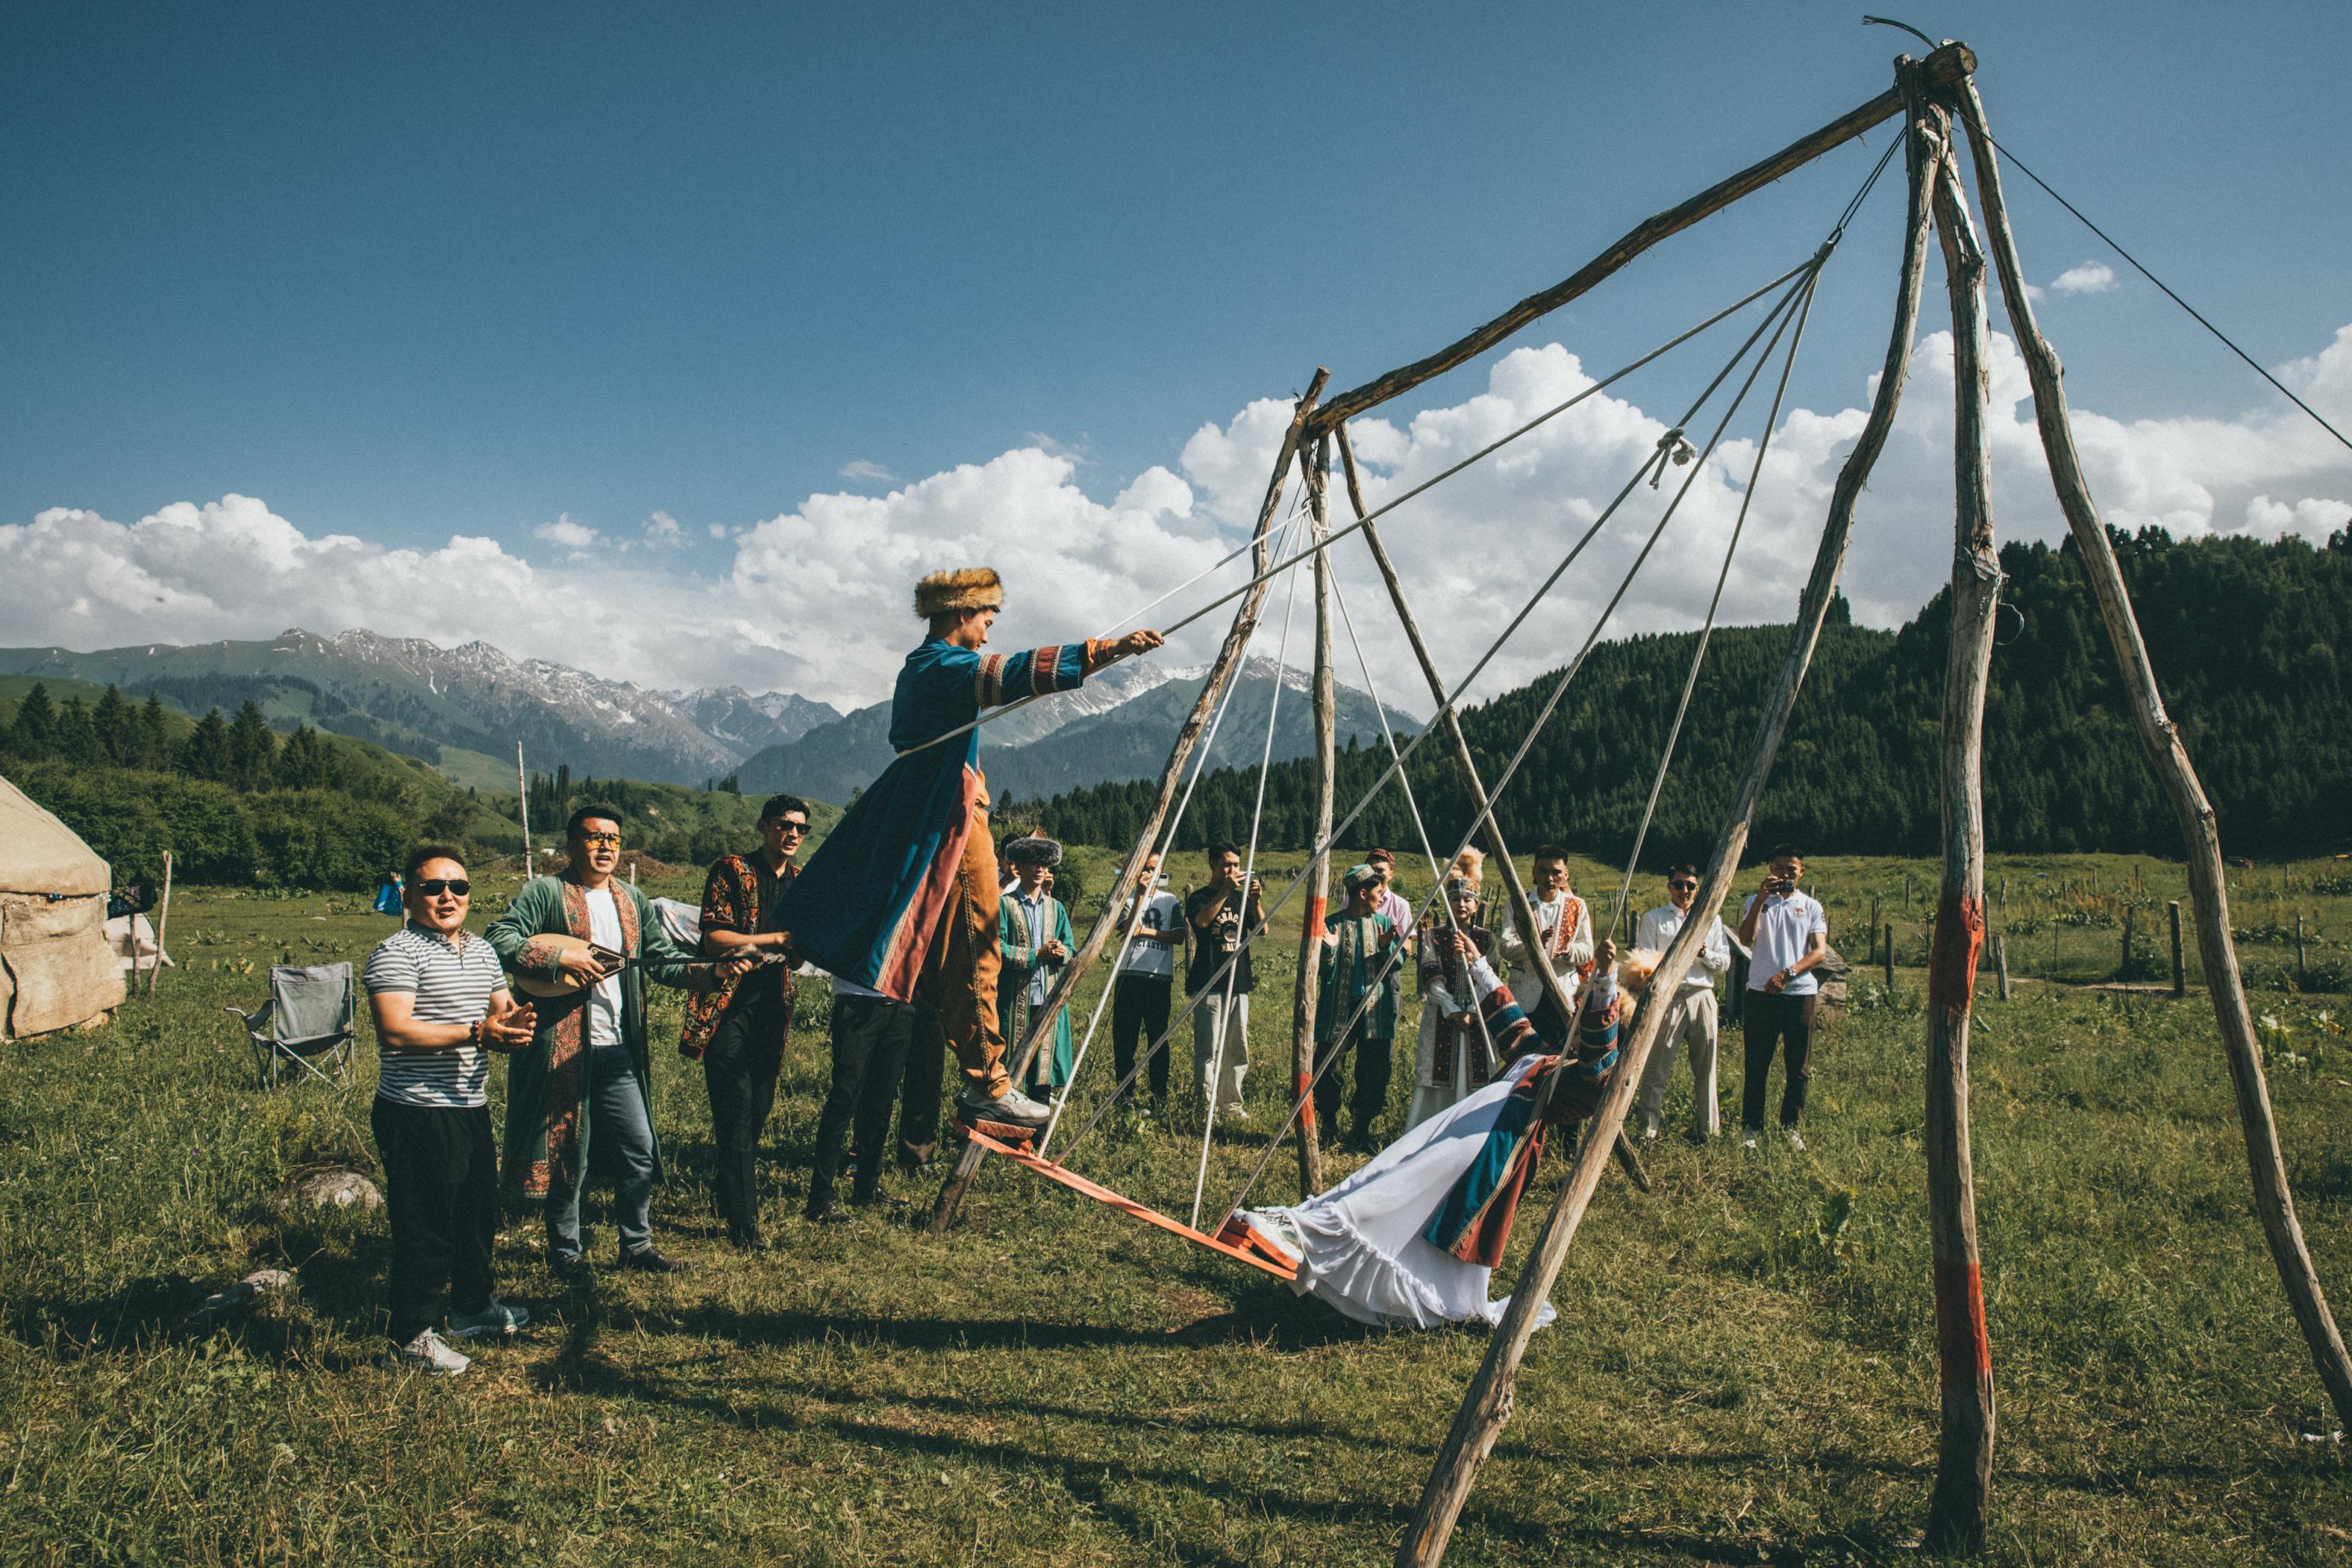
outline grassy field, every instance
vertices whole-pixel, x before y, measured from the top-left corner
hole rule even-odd
[[[820,1233],[796,1218],[825,1073],[822,999],[806,1001],[769,1142],[765,1199],[779,1251],[748,1261],[725,1249],[709,1202],[709,1127],[698,1076],[663,1046],[656,1087],[670,1174],[656,1200],[657,1235],[699,1266],[676,1280],[604,1275],[568,1295],[544,1271],[529,1220],[505,1232],[501,1279],[535,1323],[455,1381],[380,1372],[386,1238],[380,1216],[288,1214],[270,1195],[312,1161],[374,1166],[366,1124],[373,1043],[353,1090],[261,1089],[227,1004],[253,1005],[273,961],[358,958],[390,927],[355,897],[268,897],[182,888],[170,925],[178,968],[109,1027],[0,1049],[0,1561],[41,1563],[385,1562],[1384,1563],[1485,1341],[1478,1333],[1365,1333],[1279,1285],[1010,1169],[989,1169],[953,1235],[937,1241],[877,1217]],[[1821,1040],[1808,1153],[1663,1142],[1647,1197],[1610,1177],[1555,1294],[1562,1319],[1535,1340],[1517,1408],[1454,1542],[1459,1563],[1885,1562],[1909,1556],[1931,1480],[1937,1404],[1919,1124],[1926,862],[1824,861],[1813,875],[1854,969],[1853,1007]],[[2168,968],[2161,915],[2181,877],[2163,862],[2089,857],[1997,862],[2016,998],[1979,1014],[1974,1106],[1982,1240],[2000,1417],[1990,1563],[2352,1562],[2352,1477],[2252,1218],[2232,1103],[2205,1000],[2081,986]],[[2321,1277],[2352,1304],[2352,1063],[2339,1045],[2352,879],[2329,862],[2232,873],[2292,1175]],[[1189,1203],[1198,1126],[1114,1118],[1077,1150],[1076,1167],[1165,1209]],[[1286,1107],[1288,942],[1262,964],[1252,1129],[1219,1140],[1207,1190],[1219,1206]],[[299,1270],[301,1295],[217,1325],[185,1321],[206,1292],[265,1265]],[[1896,936],[1891,992],[1863,934],[1874,894]],[[1296,1196],[1288,1154],[1273,1164],[1263,1200]],[[1615,878],[1580,864],[1578,887],[1602,908]],[[2125,966],[2119,921],[2130,906],[2147,954]],[[1108,857],[1083,854],[1079,878],[1100,894]],[[612,1232],[592,1204],[593,1257],[609,1257]],[[1550,1162],[1531,1201],[1547,1205],[1564,1166]],[[1740,1082],[1735,1043],[1722,1076],[1728,1107]],[[1081,1089],[1108,1085],[1106,1048]]]

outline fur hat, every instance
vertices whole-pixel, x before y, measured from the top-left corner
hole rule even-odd
[[[1644,990],[1664,955],[1655,950],[1636,947],[1627,952],[1619,967],[1620,983],[1627,992],[1639,993]]]
[[[1013,865],[1036,864],[1051,868],[1059,866],[1063,858],[1063,847],[1058,841],[1040,834],[1032,834],[1011,840],[1004,844],[1003,853],[1006,862]]]
[[[1003,609],[1005,595],[997,571],[987,566],[932,572],[920,579],[915,589],[914,606],[917,615],[926,617],[940,613]]]
[[[1485,853],[1474,847],[1464,848],[1452,863],[1451,873],[1452,877],[1468,882],[1474,888],[1482,883]]]

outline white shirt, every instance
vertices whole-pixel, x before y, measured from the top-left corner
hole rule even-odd
[[[622,986],[617,973],[599,982],[593,989],[587,1006],[588,1043],[593,1047],[624,1043],[621,1028]],[[625,953],[625,946],[612,890],[608,887],[584,890],[593,944],[613,952]]]
[[[837,976],[828,976],[831,991],[835,998],[847,997],[891,1000],[882,992],[843,978]]]
[[[1545,901],[1529,900],[1536,922],[1538,939],[1544,950],[1550,953],[1561,923],[1573,904],[1578,915],[1577,925],[1565,947],[1553,956],[1552,968],[1572,1000],[1579,982],[1574,971],[1594,959],[1595,941],[1582,899],[1572,893],[1563,893]],[[1516,919],[1507,917],[1501,922],[1498,936],[1502,954],[1514,977],[1528,977],[1529,993],[1521,1005],[1531,1006],[1538,994],[1533,988],[1534,962],[1520,936]]]
[[[1148,940],[1139,935],[1127,945],[1125,956],[1118,966],[1118,973],[1164,977],[1172,980],[1175,971],[1175,944]],[[1139,915],[1131,915],[1140,931],[1178,932],[1181,927],[1181,909],[1175,894],[1157,890],[1142,900]]]
[[[1686,971],[1681,986],[1685,993],[1712,989],[1715,977],[1727,970],[1730,957],[1727,935],[1718,916],[1706,935],[1699,955],[1699,962]],[[1663,954],[1685,924],[1685,912],[1670,904],[1649,910],[1641,918],[1635,946]]]
[[[1805,955],[1811,934],[1827,935],[1825,914],[1820,903],[1800,890],[1787,896],[1775,894],[1766,899],[1756,926],[1748,979],[1748,990],[1763,991],[1773,976],[1801,960]],[[1819,979],[1811,970],[1792,977],[1781,990],[1785,995],[1809,995],[1819,991]],[[1743,907],[1742,920],[1758,901],[1751,894]]]

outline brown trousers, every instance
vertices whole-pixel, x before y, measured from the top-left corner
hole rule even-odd
[[[998,1024],[997,991],[1001,962],[998,946],[999,874],[984,795],[974,807],[953,904],[941,918],[917,988],[916,1006],[934,1021],[947,1049],[954,1053],[969,1089],[975,1097],[993,1099],[1012,1087],[1003,1061],[1006,1047]]]

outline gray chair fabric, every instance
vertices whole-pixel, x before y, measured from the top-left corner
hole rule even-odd
[[[275,1084],[283,1075],[306,1073],[335,1086],[350,1085],[354,1036],[355,991],[352,965],[344,962],[320,966],[274,966],[270,972],[271,998],[254,1013],[226,1008],[244,1023],[257,1055],[257,1067],[266,1084]]]

